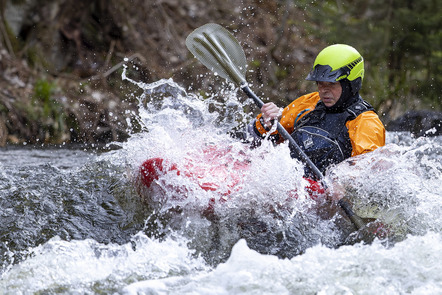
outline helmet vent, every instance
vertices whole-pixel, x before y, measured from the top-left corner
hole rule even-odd
[[[351,70],[360,62],[362,61],[362,57],[361,56],[354,61],[347,65],[347,67]]]

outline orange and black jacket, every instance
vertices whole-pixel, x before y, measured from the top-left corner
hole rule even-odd
[[[292,102],[283,110],[280,122],[283,127],[289,132],[300,147],[318,168],[324,173],[327,167],[332,164],[336,164],[350,157],[372,151],[385,144],[385,128],[371,105],[358,96],[356,102],[344,109],[338,112],[329,112],[325,106],[320,100],[318,92],[314,92],[300,97]],[[263,125],[260,113],[249,129],[252,135],[262,138],[266,136],[268,131]],[[268,137],[278,143],[282,141],[276,130]],[[292,157],[297,157],[296,152],[292,150]]]

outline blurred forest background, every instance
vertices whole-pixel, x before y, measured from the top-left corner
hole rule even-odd
[[[244,46],[249,65],[248,79],[257,95],[283,106],[298,96],[315,89],[313,84],[304,80],[318,52],[326,46],[335,43],[347,43],[358,49],[365,59],[366,72],[361,95],[374,105],[388,129],[394,128],[394,122],[413,111],[420,116],[421,125],[409,128],[422,128],[422,121],[431,119],[430,125],[441,126],[442,42],[442,16],[439,0],[352,0],[348,1],[262,0],[61,0],[0,0],[0,144],[71,143],[103,143],[127,138],[127,120],[136,110],[135,87],[121,78],[124,63],[128,65],[128,74],[132,79],[149,83],[165,78],[171,78],[186,89],[191,86],[194,91],[201,93],[215,89],[222,84],[190,54],[185,46],[185,39],[192,30],[208,22],[215,22],[228,28]]]

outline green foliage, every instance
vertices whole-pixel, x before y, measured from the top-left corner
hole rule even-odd
[[[261,66],[261,61],[257,60],[253,60],[250,62],[250,66],[253,68],[257,68]]]
[[[50,115],[51,107],[52,103],[51,100],[51,96],[53,92],[54,88],[54,84],[51,83],[46,80],[38,80],[35,85],[34,88],[35,96],[36,100],[42,102],[43,110],[43,114],[46,116]]]
[[[359,50],[366,60],[366,75],[362,92],[367,96],[372,98],[372,102],[378,107],[392,100],[400,99],[405,108],[415,106],[417,101],[436,108],[441,108],[442,62],[442,19],[439,12],[439,1],[435,0],[396,0],[386,1],[382,0],[324,1],[301,1],[294,2],[306,11],[308,22],[316,25],[306,28],[311,33],[325,40],[327,44],[340,43],[345,43],[353,46]]]
[[[55,84],[44,79],[40,79],[35,83],[31,109],[28,109],[29,119],[39,122],[44,132],[39,140],[55,142],[65,133],[67,127],[63,110],[59,103],[52,97],[55,91],[56,86]]]

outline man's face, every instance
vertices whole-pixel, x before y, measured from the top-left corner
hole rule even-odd
[[[338,82],[328,82],[318,81],[317,83],[319,95],[321,100],[325,105],[327,107],[331,107],[336,104],[336,103],[339,99],[342,93],[342,88],[340,83]]]

